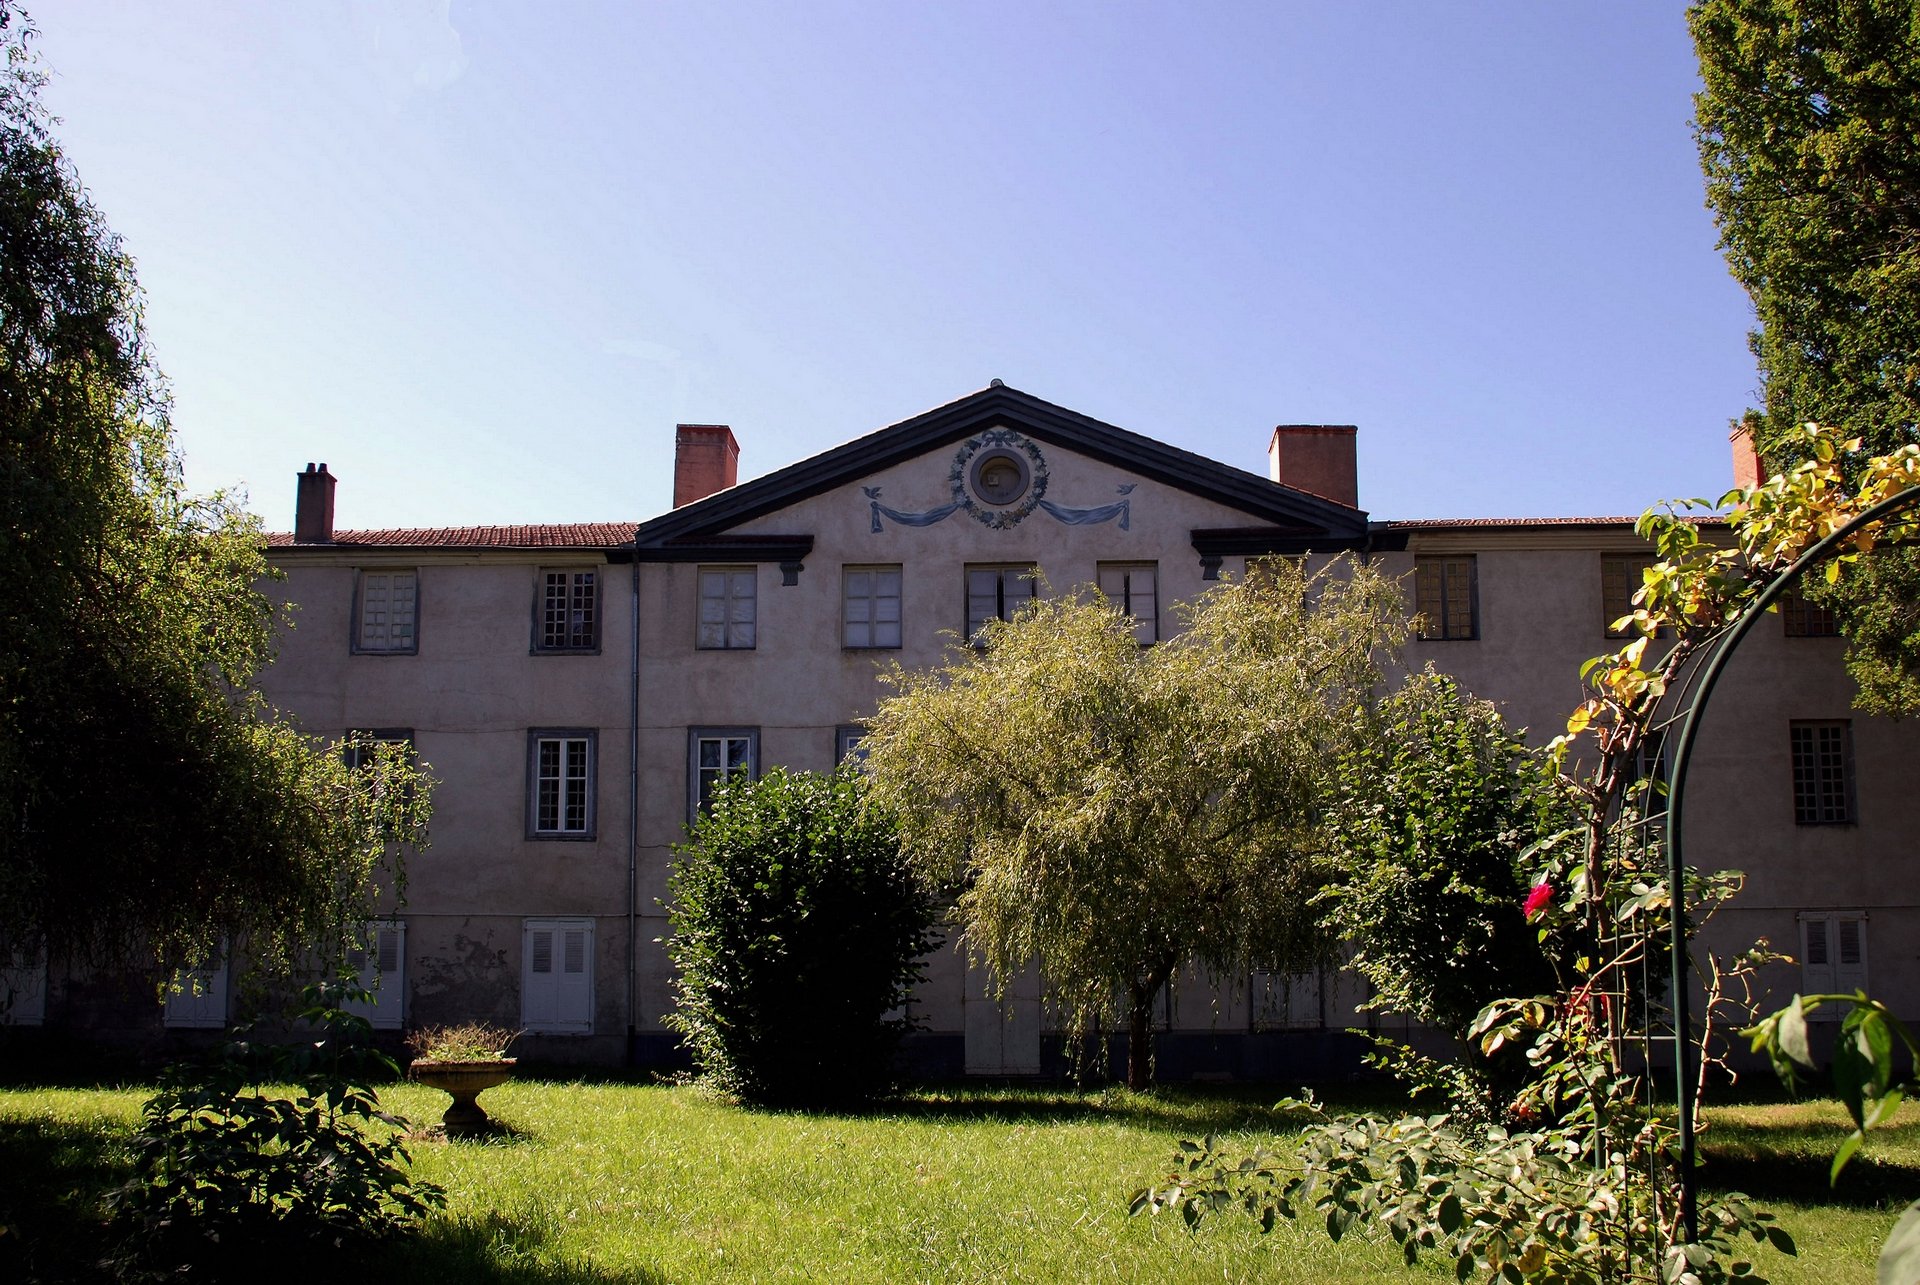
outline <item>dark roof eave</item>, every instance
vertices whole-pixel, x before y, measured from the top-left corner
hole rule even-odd
[[[629,556],[644,563],[711,561],[749,562],[799,562],[811,553],[814,543],[813,535],[743,535],[674,540],[655,544],[643,544],[628,550]]]
[[[1096,420],[1009,387],[995,385],[643,523],[636,536],[643,546],[716,533],[872,474],[1003,421],[1041,441],[1066,448],[1287,526],[1313,524],[1322,535],[1362,537],[1366,529],[1366,512],[1274,484],[1267,479]]]
[[[1306,529],[1266,528],[1231,528],[1193,529],[1190,542],[1202,558],[1230,556],[1286,555],[1357,550],[1368,546],[1366,532],[1353,535],[1330,535]]]

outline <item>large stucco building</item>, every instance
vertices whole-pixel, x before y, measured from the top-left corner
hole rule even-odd
[[[379,937],[380,1024],[411,1025],[478,1017],[525,1029],[528,1056],[649,1064],[673,1059],[664,900],[672,851],[703,792],[729,771],[828,768],[848,752],[879,696],[878,667],[938,665],[950,644],[1032,593],[1036,566],[1056,588],[1095,583],[1135,615],[1143,642],[1170,628],[1169,606],[1261,556],[1355,552],[1401,577],[1428,626],[1405,659],[1449,671],[1544,741],[1579,701],[1578,664],[1602,650],[1649,553],[1625,519],[1374,521],[1359,506],[1352,427],[1284,425],[1271,434],[1267,476],[1228,467],[996,384],[758,479],[734,486],[738,445],[725,425],[680,425],[675,436],[675,509],[645,523],[335,531],[332,478],[323,465],[301,474],[297,528],[270,549],[299,613],[263,683],[269,699],[324,737],[356,730],[410,741],[438,779],[431,848],[411,863],[406,900]],[[1725,681],[1694,764],[1688,840],[1694,865],[1748,870],[1748,891],[1717,929],[1722,943],[1764,935],[1805,962],[1774,969],[1778,992],[1868,983],[1907,1013],[1920,1007],[1912,729],[1854,713],[1831,623],[1799,609],[1749,642]],[[1164,1073],[1309,1075],[1346,1066],[1336,1031],[1368,1021],[1351,978],[1186,977],[1164,1006]],[[928,1070],[1032,1074],[1052,1057],[1037,985],[1029,979],[1002,1006],[952,948],[937,951],[916,1004],[916,1057]],[[220,1023],[228,1001],[216,975],[200,998],[174,1002],[164,1019],[178,1026]],[[59,982],[14,1020],[61,1021]]]

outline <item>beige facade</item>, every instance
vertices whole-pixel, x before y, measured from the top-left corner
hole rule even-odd
[[[1405,663],[1445,669],[1544,742],[1580,698],[1579,663],[1605,649],[1607,557],[1646,554],[1626,520],[1375,522],[1355,506],[1351,429],[1311,425],[1277,431],[1270,478],[1219,465],[998,385],[741,486],[730,485],[737,446],[722,426],[683,426],[676,438],[692,493],[722,487],[642,525],[332,531],[330,477],[303,474],[301,530],[272,548],[298,613],[262,686],[312,733],[409,736],[438,781],[431,848],[411,862],[388,1019],[414,1025],[474,1016],[529,1029],[528,1056],[608,1062],[671,1060],[665,881],[701,783],[734,763],[822,770],[834,765],[879,697],[878,670],[936,666],[984,612],[1013,610],[1034,567],[1051,593],[1096,583],[1132,596],[1146,638],[1173,628],[1173,606],[1259,555],[1357,553],[1407,579],[1445,597],[1436,640],[1411,643]],[[1777,625],[1760,629],[1724,681],[1695,761],[1688,840],[1694,865],[1748,870],[1748,891],[1715,932],[1721,945],[1764,935],[1797,956],[1814,930],[1835,980],[1865,979],[1905,1013],[1920,1009],[1912,729],[1854,714],[1835,637],[1790,637]],[[1184,976],[1164,1005],[1163,1072],[1310,1076],[1344,1068],[1352,1053],[1330,1034],[1368,1021],[1353,979]],[[1023,979],[1005,1008],[986,1000],[983,979],[951,947],[937,952],[915,1006],[922,1064],[933,1070],[1014,1075],[1042,1070],[1052,1057],[1037,979]],[[1798,824],[1793,737],[1844,749],[1848,816],[1838,824]],[[1780,995],[1804,988],[1804,966],[1777,967]]]

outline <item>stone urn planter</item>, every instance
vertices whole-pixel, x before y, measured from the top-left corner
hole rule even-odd
[[[479,1094],[512,1078],[517,1059],[509,1058],[452,1061],[421,1058],[410,1063],[410,1074],[414,1080],[450,1094],[453,1100],[443,1116],[443,1123],[448,1136],[470,1135],[482,1131],[490,1119],[476,1100]]]
[[[451,1137],[480,1133],[490,1121],[476,1100],[479,1094],[512,1078],[516,1059],[505,1056],[506,1049],[521,1033],[480,1022],[428,1027],[411,1032],[406,1041],[414,1056],[408,1071],[413,1080],[451,1094],[453,1102],[443,1115],[446,1134]]]

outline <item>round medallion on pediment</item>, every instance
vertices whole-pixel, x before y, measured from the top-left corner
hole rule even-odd
[[[967,440],[956,455],[949,475],[954,501],[981,522],[995,528],[1011,527],[1034,510],[1048,486],[1046,463],[1037,445],[1011,429],[994,429]]]

